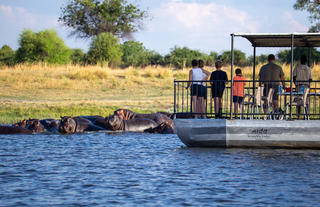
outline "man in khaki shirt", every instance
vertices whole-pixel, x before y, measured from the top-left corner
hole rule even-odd
[[[261,86],[263,82],[264,85],[263,96],[267,96],[270,88],[271,89],[272,88],[274,92],[273,95],[273,109],[275,112],[278,108],[278,104],[279,94],[278,96],[279,86],[281,82],[285,90],[284,73],[280,65],[275,64],[275,56],[271,53],[268,57],[268,64],[262,66],[259,73],[259,85]],[[266,111],[264,107],[264,111],[266,114]]]
[[[295,67],[293,73],[293,80],[296,86],[296,91],[298,92],[302,92],[303,94],[302,88],[307,89],[305,88],[310,88],[310,81],[312,81],[311,69],[308,67],[307,62],[307,57],[304,55],[303,54],[300,58],[300,64]],[[297,118],[300,119],[300,115],[301,107],[299,106],[297,106]]]
[[[304,88],[309,88],[310,86],[310,81],[312,81],[311,69],[307,65],[307,57],[304,55],[302,55],[300,59],[300,64],[295,67],[293,73],[293,80],[296,86],[297,93],[298,92],[300,92],[303,85]]]

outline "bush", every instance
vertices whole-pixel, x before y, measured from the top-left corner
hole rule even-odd
[[[72,64],[81,65],[85,65],[86,63],[86,54],[84,53],[83,52],[81,49],[72,49],[72,50],[71,54],[70,59],[72,63]]]
[[[3,65],[10,66],[14,65],[15,61],[15,53],[10,46],[6,45],[4,45],[0,50],[0,65]]]
[[[39,33],[35,33],[30,30],[24,30],[20,36],[19,43],[19,48],[17,51],[16,56],[17,62],[44,62],[52,64],[65,64],[70,62],[70,56],[71,52],[69,48],[65,45],[62,39],[58,37],[57,33],[53,30],[48,30],[40,31]]]
[[[246,58],[246,54],[239,50],[234,50],[234,64],[238,66],[245,66],[249,65],[248,60]],[[231,64],[231,51],[226,51],[222,53],[218,58],[224,62],[226,64]]]
[[[122,52],[123,54],[122,58],[122,62],[125,67],[133,66],[134,67],[142,66],[142,67],[147,65],[150,63],[148,59],[148,53],[147,49],[142,45],[144,44],[136,41],[134,41],[130,40],[132,41],[127,41],[123,43],[122,48]]]
[[[121,61],[122,54],[121,47],[119,43],[119,39],[111,34],[112,33],[103,33],[92,39],[91,43],[90,48],[88,52],[88,58],[90,63],[94,64],[109,65],[107,66],[114,67],[120,65]]]

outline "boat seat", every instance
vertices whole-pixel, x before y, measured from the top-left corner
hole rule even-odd
[[[308,88],[306,88],[302,96],[301,95],[295,96],[292,103],[287,103],[286,108],[286,115],[289,110],[289,107],[295,106],[296,107],[303,107],[304,109],[304,119],[309,120],[308,105],[308,96],[310,89]]]

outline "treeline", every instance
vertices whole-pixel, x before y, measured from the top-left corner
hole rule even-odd
[[[141,42],[131,40],[121,43],[119,39],[110,33],[103,33],[93,38],[92,39],[88,52],[84,53],[81,49],[74,49],[68,48],[54,30],[46,30],[36,33],[30,30],[25,30],[20,34],[19,41],[19,48],[15,51],[7,45],[2,46],[0,50],[0,65],[13,66],[22,63],[35,63],[42,62],[50,64],[64,64],[93,65],[98,64],[111,67],[145,67],[150,65],[157,66],[162,66],[179,69],[191,67],[191,59],[203,59],[207,66],[213,66],[217,59],[221,60],[226,64],[231,64],[231,51],[225,51],[220,54],[216,52],[204,53],[198,50],[193,50],[187,47],[180,47],[176,46],[171,49],[170,53],[164,56],[157,52],[152,50],[148,50]],[[253,56],[246,57],[245,53],[239,50],[234,50],[234,61],[236,66],[245,66],[252,65],[253,61]],[[291,63],[291,50],[283,50],[277,53],[279,63]],[[309,49],[305,48],[296,48],[294,52],[294,57],[295,61],[299,61],[300,56],[303,54],[307,55]],[[311,63],[319,63],[320,59],[320,52],[311,47]],[[267,62],[267,55],[263,54],[256,57],[256,64]]]

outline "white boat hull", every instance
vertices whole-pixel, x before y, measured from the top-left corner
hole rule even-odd
[[[270,148],[320,148],[320,120],[298,120],[294,121],[272,120],[234,120],[212,119],[177,119],[174,121],[177,134],[182,142],[189,147],[224,147],[228,148],[233,147],[247,147]]]

